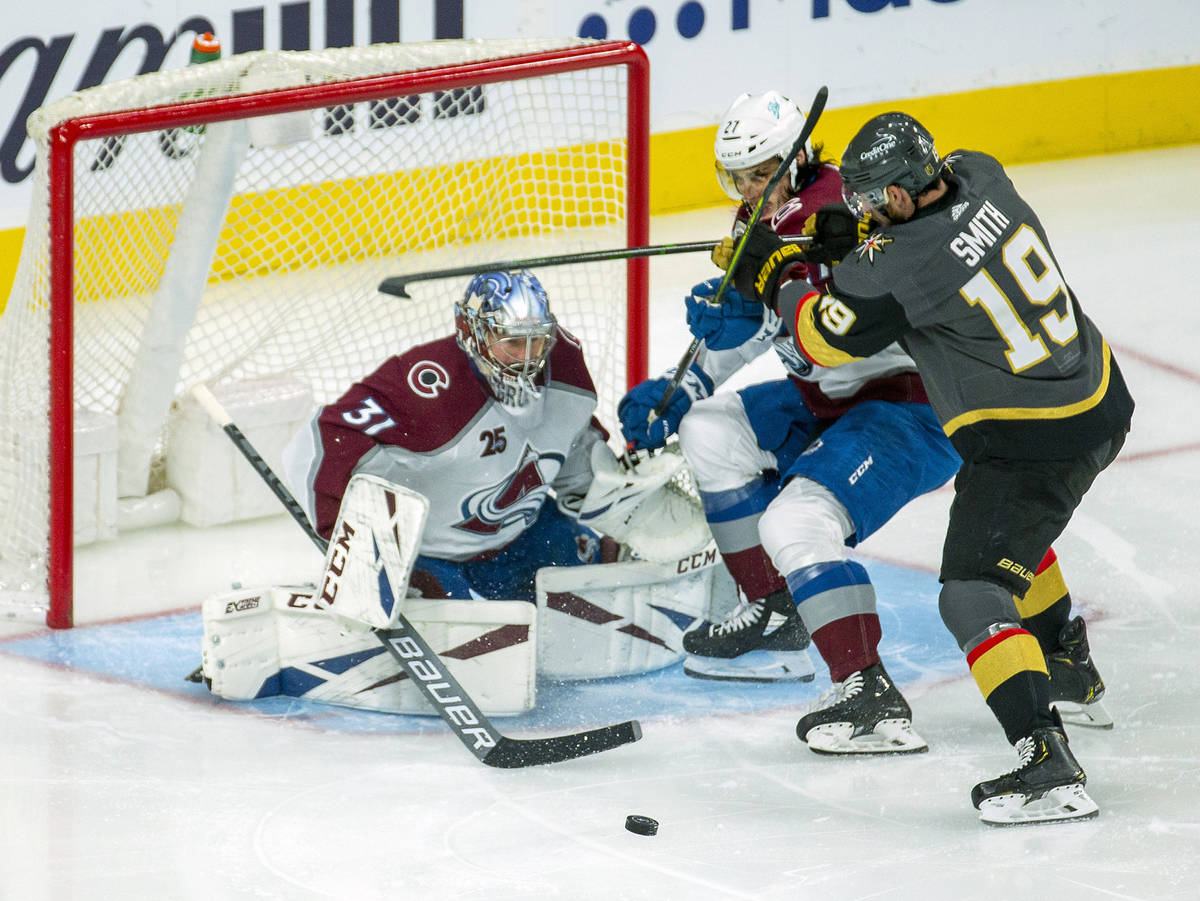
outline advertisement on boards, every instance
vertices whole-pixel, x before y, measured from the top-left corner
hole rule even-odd
[[[260,49],[309,49],[395,41],[552,35],[634,40],[645,48],[651,63],[651,131],[657,134],[712,125],[736,93],[777,88],[805,99],[822,83],[831,87],[830,108],[1060,78],[1195,63],[1200,55],[1200,34],[1192,0],[1058,0],[744,0],[297,0],[248,4],[243,0],[145,0],[81,5],[72,0],[46,0],[11,11],[0,52],[0,230],[23,225],[34,155],[23,128],[27,115],[43,103],[76,90],[150,71],[186,65],[193,35],[213,30],[227,54]]]

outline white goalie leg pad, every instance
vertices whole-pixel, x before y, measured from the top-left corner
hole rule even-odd
[[[538,668],[542,676],[564,680],[598,678],[651,672],[683,659],[682,634],[708,615],[713,573],[719,558],[714,546],[668,565],[641,561],[570,567],[543,567],[536,576],[539,629]]]
[[[353,627],[322,604],[318,592],[311,587],[280,587],[236,592],[207,599],[202,607],[204,622],[203,669],[214,694],[236,701],[282,694],[344,706],[395,713],[433,714],[424,694],[413,685],[372,632]],[[536,608],[526,601],[465,601],[408,599],[406,615],[485,714],[491,716],[513,715],[533,708],[536,698]]]
[[[318,584],[319,603],[348,620],[373,628],[388,628],[395,624],[404,604],[409,579],[428,513],[429,501],[420,494],[371,474],[359,473],[353,476],[344,495],[325,558],[324,568]]]

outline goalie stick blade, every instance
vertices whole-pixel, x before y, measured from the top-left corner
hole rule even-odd
[[[515,768],[553,763],[604,751],[638,740],[641,736],[640,724],[632,721],[574,734],[538,739],[519,740],[504,737],[482,712],[426,642],[413,628],[404,616],[398,615],[396,628],[375,630],[375,635],[464,745],[484,764],[504,768]]]
[[[639,721],[633,720],[575,734],[546,738],[521,740],[501,737],[494,748],[481,758],[485,764],[500,768],[517,768],[547,764],[590,755],[637,741],[643,736]]]

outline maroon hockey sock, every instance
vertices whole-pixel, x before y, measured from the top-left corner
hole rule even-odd
[[[723,554],[723,560],[735,582],[749,600],[757,600],[777,591],[788,591],[788,585],[771,562],[769,557],[760,544],[743,551]]]
[[[880,662],[877,648],[881,635],[881,627],[878,615],[873,614],[857,614],[834,620],[812,633],[812,639],[829,668],[832,682],[841,682],[853,673]]]

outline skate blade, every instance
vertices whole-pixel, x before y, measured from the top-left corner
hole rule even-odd
[[[1100,699],[1087,704],[1083,704],[1067,701],[1053,701],[1051,706],[1057,708],[1065,724],[1100,729],[1112,729],[1115,722]]]
[[[770,683],[775,682],[809,682],[815,678],[815,668],[807,651],[778,652],[766,651],[752,651],[735,658],[718,658],[690,655],[686,657],[683,666],[685,674],[693,678],[708,680]]]
[[[898,719],[880,721],[873,732],[854,736],[852,723],[830,723],[814,727],[805,735],[805,740],[811,750],[817,753],[831,755],[874,754],[878,755],[920,753],[928,750],[928,744],[913,730],[909,720]]]
[[[1026,794],[1018,793],[996,796],[980,802],[979,817],[986,825],[1003,826],[1084,820],[1098,816],[1099,808],[1086,792],[1082,784],[1076,783],[1050,789],[1038,799],[1026,801]]]

